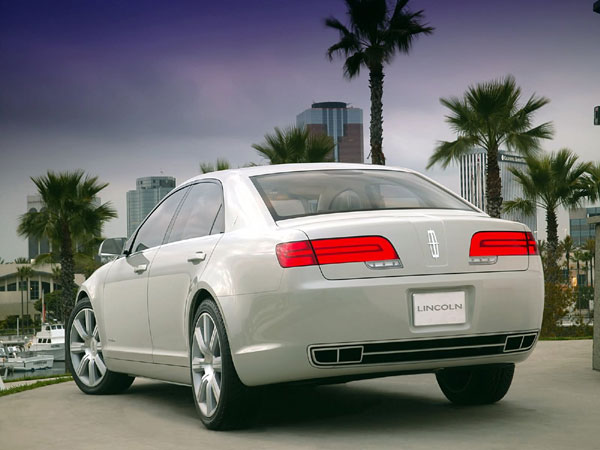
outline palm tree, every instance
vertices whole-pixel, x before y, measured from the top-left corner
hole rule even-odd
[[[586,261],[586,266],[588,260],[590,263],[590,284],[593,288],[593,277],[595,264],[595,260],[596,244],[595,239],[591,238],[584,243],[583,249],[587,252],[588,258]]]
[[[430,35],[434,29],[423,23],[423,11],[412,12],[407,8],[408,0],[397,0],[393,9],[389,7],[386,0],[345,0],[350,21],[350,27],[346,26],[332,16],[325,20],[325,25],[338,31],[341,39],[326,51],[331,61],[334,55],[339,55],[345,58],[344,69],[344,76],[350,79],[357,77],[363,67],[369,69],[369,83],[371,95],[371,111],[370,134],[371,156],[373,164],[385,165],[385,157],[382,149],[383,131],[382,103],[384,72],[384,65],[390,63],[397,52],[409,54],[414,41],[420,35]]]
[[[573,257],[576,262],[576,277],[577,285],[579,285],[580,265],[584,258],[584,254],[580,247],[576,248],[573,254]]]
[[[565,254],[567,273],[567,278],[569,278],[570,270],[570,257],[574,247],[574,244],[572,239],[570,235],[567,235],[562,242],[561,245],[562,250]]]
[[[491,217],[500,217],[502,204],[500,172],[498,162],[498,152],[502,146],[527,156],[535,153],[539,149],[540,139],[549,139],[553,136],[552,125],[549,121],[532,128],[532,121],[534,113],[549,102],[548,98],[532,95],[523,106],[520,105],[521,89],[516,84],[514,77],[510,75],[502,79],[470,86],[462,99],[455,97],[441,98],[440,102],[450,110],[450,114],[446,116],[446,120],[457,135],[456,141],[439,141],[429,161],[427,168],[439,163],[445,168],[452,162],[458,162],[463,155],[476,148],[484,148],[487,153],[486,187],[487,211]]]
[[[540,155],[531,155],[526,158],[527,170],[523,171],[515,168],[510,169],[518,183],[522,186],[524,197],[505,202],[504,211],[518,211],[531,215],[537,205],[546,211],[546,226],[549,255],[552,266],[557,266],[556,260],[558,245],[558,235],[557,208],[561,206],[569,208],[578,206],[583,198],[590,195],[583,177],[589,167],[589,163],[579,163],[576,155],[568,149],[562,149],[555,153]]]
[[[200,170],[202,174],[208,173],[216,171],[227,170],[231,168],[230,163],[225,159],[218,158],[216,161],[216,166],[211,163],[201,162],[200,165]]]
[[[24,257],[18,257],[14,259],[13,263],[16,264],[29,264],[30,262],[30,260],[28,258]]]
[[[59,258],[61,266],[60,277],[60,283],[62,288],[63,320],[67,317],[75,301],[76,287],[74,280],[74,255],[78,243],[84,243],[101,234],[103,224],[108,220],[117,217],[117,213],[108,202],[100,205],[94,204],[94,197],[109,184],[99,183],[98,178],[87,175],[81,169],[73,172],[65,172],[57,173],[49,171],[43,176],[31,178],[36,186],[44,204],[44,208],[37,212],[29,212],[22,215],[19,220],[18,233],[23,236],[37,238],[47,237],[52,243],[54,248],[59,249]]]
[[[331,155],[335,147],[332,137],[325,135],[316,135],[309,133],[308,128],[289,127],[283,130],[275,126],[275,133],[265,135],[265,142],[261,144],[252,144],[252,147],[262,156],[269,160],[271,164],[297,163],[318,162],[327,162],[332,160]]]
[[[589,186],[590,195],[589,196],[591,201],[597,201],[600,197],[600,161],[595,163],[591,163],[588,171],[588,175],[587,179]]]

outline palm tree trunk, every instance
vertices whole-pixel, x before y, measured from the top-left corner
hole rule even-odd
[[[548,207],[546,212],[547,228],[546,227],[547,235],[547,239],[549,250],[554,253],[556,253],[558,246],[558,231],[557,233],[558,225],[556,212],[552,207]]]
[[[491,217],[500,218],[502,203],[501,189],[502,185],[498,160],[498,147],[492,146],[487,149],[487,167],[486,186],[487,208],[487,212]]]
[[[370,138],[371,154],[372,164],[385,165],[385,157],[382,148],[382,142],[383,138],[382,133],[383,124],[382,109],[383,84],[384,74],[382,65],[377,65],[370,68],[370,74],[369,83],[371,98]]]
[[[19,284],[19,289],[21,292],[21,321],[23,324],[24,318],[24,311],[23,296],[22,283],[22,279],[19,279],[18,286]]]
[[[26,287],[27,287],[26,306],[26,318],[27,316],[26,323],[27,328],[29,325],[29,311],[30,291],[30,279],[28,276]]]
[[[75,298],[76,292],[74,280],[74,265],[72,243],[70,231],[67,223],[62,223],[62,239],[60,251],[60,259],[61,265],[60,278],[62,289],[61,295],[62,299],[62,318],[64,324],[68,318],[75,303]]]
[[[556,213],[555,209],[551,207],[547,207],[546,211],[547,233],[547,248],[548,246],[546,257],[547,261],[546,265],[545,274],[547,280],[556,283],[560,281],[560,275],[558,265],[558,231],[557,233],[558,226]]]

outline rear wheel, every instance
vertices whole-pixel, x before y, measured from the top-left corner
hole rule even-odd
[[[112,394],[124,391],[132,384],[134,377],[110,371],[105,365],[97,321],[90,301],[86,298],[78,302],[72,312],[67,325],[65,345],[67,366],[80,390],[87,394]]]
[[[223,320],[216,304],[212,299],[206,299],[199,307],[194,318],[190,339],[190,364],[193,393],[196,407],[202,421],[208,429],[220,430],[236,428],[242,425],[250,408],[249,394],[250,390],[240,380],[234,367]]]
[[[466,368],[451,368],[442,370],[436,373],[437,382],[445,396],[453,403],[465,405],[475,405],[495,403],[503,398],[509,390],[514,374],[514,364],[509,365]]]

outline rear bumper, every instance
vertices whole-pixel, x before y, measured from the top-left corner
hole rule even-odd
[[[241,380],[249,386],[295,381],[402,371],[429,371],[447,367],[487,364],[517,363],[526,359],[533,349],[541,323],[543,310],[543,273],[537,263],[527,271],[381,278],[332,281],[323,279],[317,267],[306,267],[286,271],[279,291],[219,298],[226,324],[233,360]],[[412,293],[462,289],[466,294],[466,320],[465,324],[414,327],[412,315]],[[348,353],[355,358],[342,364],[319,364],[312,350],[355,348]],[[427,343],[446,338],[476,338],[490,347],[469,344],[454,346],[442,341],[427,350]],[[506,339],[509,334],[521,336],[535,336],[532,342],[513,351],[505,351]],[[498,343],[488,336],[503,336]],[[357,348],[361,349],[361,358],[357,357]],[[420,349],[425,351],[418,354],[411,351]]]

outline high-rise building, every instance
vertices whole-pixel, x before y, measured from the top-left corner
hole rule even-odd
[[[596,216],[600,216],[600,207],[587,207],[585,208],[577,208],[569,210],[569,233],[575,246],[584,245],[588,239],[595,239],[595,224],[588,224],[587,219]]]
[[[128,191],[126,195],[127,203],[127,236],[129,237],[159,201],[163,199],[176,185],[176,178],[168,176],[153,176],[149,177],[144,177],[136,179],[136,189]]]
[[[49,253],[51,248],[48,239],[44,237],[40,239],[32,237],[28,237],[28,259],[35,259],[38,255],[43,254]],[[27,212],[40,212],[44,207],[42,200],[41,195],[38,194],[34,195],[27,195]]]
[[[486,183],[487,151],[483,149],[475,149],[460,157],[460,188],[461,196],[481,209],[485,211],[486,207]],[[522,169],[526,168],[526,163],[523,157],[515,153],[499,150],[498,159],[502,184],[502,195],[503,201],[513,200],[524,195],[522,187],[509,169],[514,168]],[[501,218],[523,223],[533,231],[537,232],[537,209],[531,216],[516,212],[508,213],[501,212]]]
[[[296,116],[296,127],[301,128],[306,127],[311,134],[325,134],[332,137],[335,145],[332,157],[335,162],[364,163],[363,124],[362,109],[350,107],[345,102],[321,102],[312,104],[310,109],[305,110]]]

